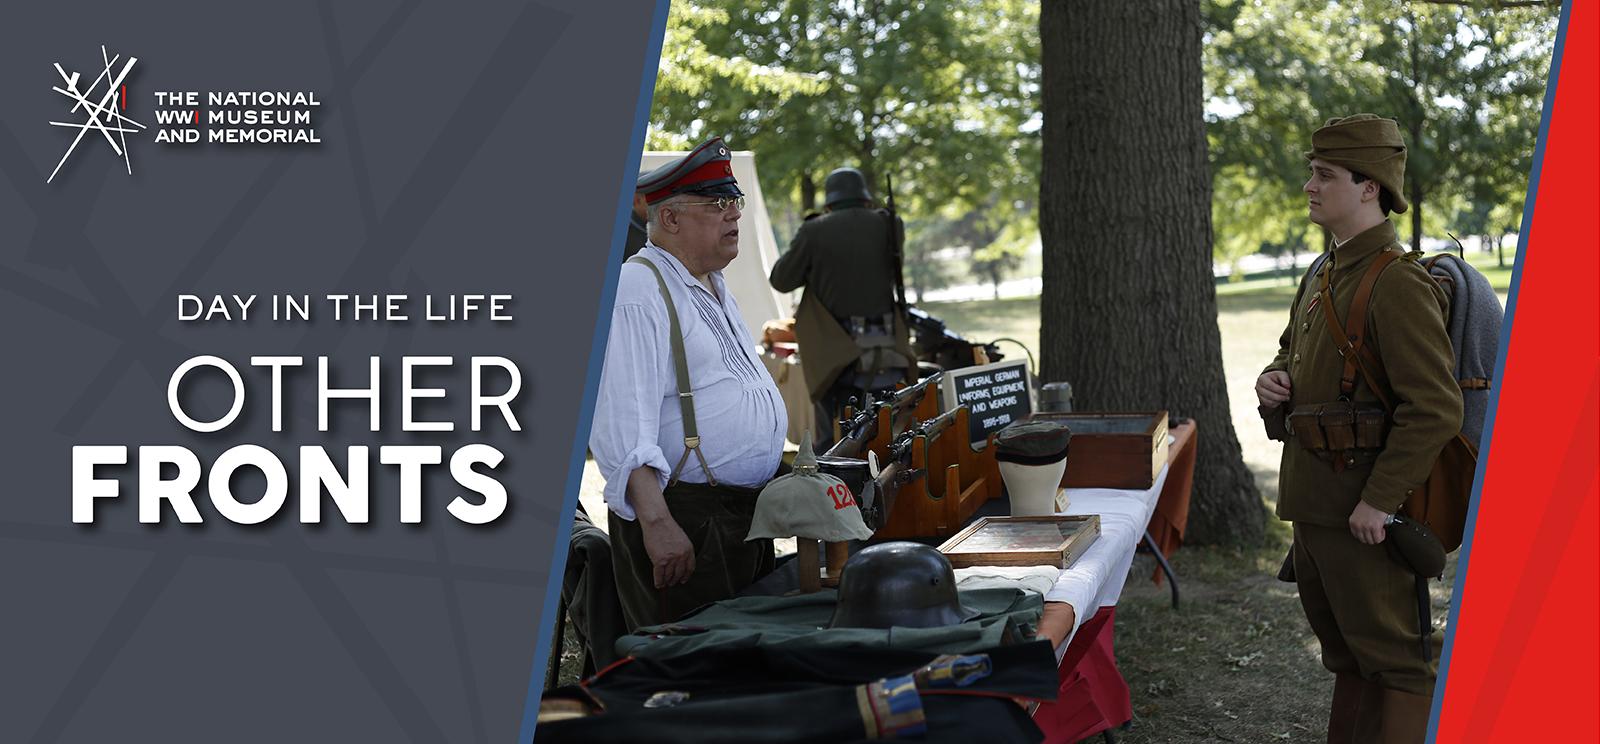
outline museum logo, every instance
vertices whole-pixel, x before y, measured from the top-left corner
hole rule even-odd
[[[126,81],[138,60],[131,56],[124,60],[121,55],[109,55],[103,44],[101,48],[102,68],[92,82],[80,90],[83,76],[78,72],[68,73],[58,61],[54,66],[65,87],[58,86],[51,88],[70,100],[69,117],[80,119],[76,121],[50,121],[50,125],[78,130],[47,181],[51,182],[92,129],[100,135],[123,160],[128,173],[133,174],[127,148],[127,135],[137,133],[146,127],[121,113],[128,107]]]
[[[321,104],[316,90],[248,89],[188,90],[164,88],[153,89],[153,131],[126,115],[131,98],[129,77],[139,58],[111,53],[102,45],[99,72],[86,86],[87,73],[69,72],[58,62],[54,65],[62,83],[52,89],[68,99],[69,121],[51,121],[49,125],[77,130],[47,182],[52,182],[85,139],[103,139],[123,162],[129,175],[133,174],[127,145],[134,136],[153,133],[153,141],[164,146],[240,146],[271,145],[286,146],[319,145],[322,141],[316,127]]]

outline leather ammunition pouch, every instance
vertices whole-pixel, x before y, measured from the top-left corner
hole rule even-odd
[[[1370,403],[1356,403],[1346,400],[1299,407],[1286,417],[1287,428],[1300,445],[1331,462],[1350,461],[1360,452],[1380,450],[1384,445],[1389,425],[1387,412],[1382,405]]]
[[[886,314],[877,316],[834,316],[841,327],[853,337],[858,338],[865,336],[893,336],[893,314]]]
[[[870,377],[894,371],[897,377],[905,377],[905,371],[915,367],[915,361],[905,356],[895,335],[896,327],[893,313],[880,316],[861,316],[835,317],[850,335],[861,352],[856,367],[858,373]]]
[[[1272,441],[1287,442],[1289,438],[1289,433],[1286,420],[1287,404],[1271,405],[1258,405],[1258,412],[1262,418],[1267,437]]]

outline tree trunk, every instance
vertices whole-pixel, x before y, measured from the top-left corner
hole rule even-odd
[[[1044,249],[1041,342],[1043,379],[1071,382],[1082,410],[1144,411],[1161,409],[1199,421],[1199,449],[1186,541],[1243,544],[1259,542],[1265,527],[1263,504],[1234,432],[1222,362],[1212,267],[1211,188],[1202,101],[1201,20],[1198,0],[1165,0],[1149,3],[1097,0],[1077,3],[1044,2],[1041,13],[1043,115],[1040,226]]]
[[[875,100],[864,101],[861,114],[866,125],[858,146],[858,154],[860,161],[857,166],[868,186],[868,190],[876,195],[880,205],[885,202],[887,195],[879,193],[881,185],[876,165],[877,145],[874,130],[874,123],[877,117],[872,111],[876,104]],[[845,163],[834,167],[843,167]]]
[[[1425,122],[1424,110],[1420,97],[1425,94],[1421,81],[1417,22],[1414,9],[1407,7],[1407,26],[1410,36],[1407,42],[1411,66],[1410,85],[1407,97],[1411,103],[1412,113],[1406,117],[1409,124],[1411,148],[1421,147]],[[1405,187],[1409,192],[1409,209],[1412,227],[1411,243],[1412,251],[1421,253],[1423,232],[1422,212],[1424,191],[1420,178],[1413,165],[1413,176]]]
[[[1419,186],[1411,186],[1407,188],[1411,192],[1409,210],[1412,228],[1411,247],[1413,251],[1422,251],[1423,227],[1422,213],[1424,196]]]

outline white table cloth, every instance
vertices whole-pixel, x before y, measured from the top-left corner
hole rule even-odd
[[[1074,626],[1064,642],[1056,648],[1058,662],[1080,626],[1101,608],[1117,604],[1129,573],[1135,551],[1145,532],[1168,474],[1168,466],[1163,466],[1152,486],[1145,490],[1090,488],[1065,490],[1070,502],[1065,514],[1083,515],[1099,514],[1101,522],[1101,536],[1070,568],[1062,570],[1054,586],[1045,596],[1046,602],[1066,602],[1074,609]]]

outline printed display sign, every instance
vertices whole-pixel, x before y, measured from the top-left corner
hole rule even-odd
[[[982,442],[991,434],[1028,415],[1033,411],[1031,377],[1025,360],[1014,360],[945,372],[942,384],[945,411],[964,403],[969,409],[969,435],[972,442]]]

